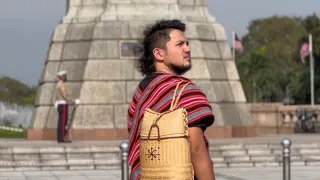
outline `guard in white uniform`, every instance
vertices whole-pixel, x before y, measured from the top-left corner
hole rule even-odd
[[[55,106],[57,109],[59,116],[58,115],[57,135],[57,139],[58,143],[67,142],[71,142],[69,141],[64,141],[66,133],[66,127],[68,123],[68,104],[74,104],[74,101],[70,98],[68,94],[65,86],[65,82],[67,79],[67,72],[65,71],[61,71],[57,74],[58,76],[58,82],[56,86],[56,99]]]

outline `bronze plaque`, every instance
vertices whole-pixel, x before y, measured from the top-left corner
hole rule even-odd
[[[140,55],[141,54],[136,51],[136,50],[138,47],[138,41],[130,40],[123,40],[119,42],[120,48],[120,58],[123,59],[135,59],[139,57]]]

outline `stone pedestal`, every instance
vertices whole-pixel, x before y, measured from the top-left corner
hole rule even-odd
[[[208,137],[220,137],[253,136],[257,134],[257,128],[252,125],[243,90],[235,64],[232,60],[232,54],[228,45],[224,28],[216,22],[214,17],[208,14],[205,0],[74,0],[68,0],[67,12],[61,22],[54,30],[51,41],[37,94],[31,127],[28,131],[28,139],[56,139],[57,113],[54,107],[54,90],[56,83],[56,72],[63,70],[68,70],[68,81],[66,85],[73,98],[80,98],[82,104],[76,109],[72,129],[72,139],[76,140],[87,139],[125,139],[127,135],[127,109],[134,90],[142,77],[135,68],[135,58],[130,48],[141,37],[143,28],[148,24],[160,19],[179,19],[187,23],[186,35],[189,39],[192,52],[193,68],[185,76],[191,79],[203,90],[212,106],[216,119],[214,126],[207,131]]]

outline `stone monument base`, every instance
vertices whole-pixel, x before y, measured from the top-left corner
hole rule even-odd
[[[128,139],[128,133],[127,129],[70,129],[70,139],[73,140],[124,140]],[[224,138],[245,137],[254,137],[259,136],[259,126],[225,126],[223,127],[212,127],[207,129],[205,133],[207,138]],[[29,129],[27,133],[27,140],[53,140],[57,139],[56,136],[56,129]]]

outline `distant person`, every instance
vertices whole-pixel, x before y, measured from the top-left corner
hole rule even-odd
[[[208,152],[208,142],[204,135],[206,128],[212,125],[214,121],[214,115],[205,95],[197,86],[188,79],[180,76],[191,69],[191,56],[189,42],[185,34],[185,24],[178,20],[163,20],[145,29],[142,44],[142,56],[138,62],[139,71],[146,76],[137,87],[128,110],[129,149],[128,162],[131,168],[130,180],[136,180],[140,179],[140,156],[139,152],[140,142],[140,133],[139,128],[145,109],[148,108],[160,113],[169,110],[174,91],[178,83],[182,82],[178,87],[179,91],[185,84],[190,83],[184,90],[178,103],[177,108],[183,107],[186,109],[189,129],[189,140],[191,147],[191,158],[195,177],[199,180],[214,180],[215,178],[213,167],[213,163]]]
[[[56,100],[55,105],[57,109],[58,113],[58,117],[57,134],[57,139],[58,143],[69,142],[71,141],[65,141],[66,129],[67,129],[68,121],[68,108],[69,110],[68,104],[74,104],[74,101],[70,98],[66,88],[65,83],[67,80],[67,72],[65,71],[61,71],[57,73],[58,78],[58,82],[56,86]]]

